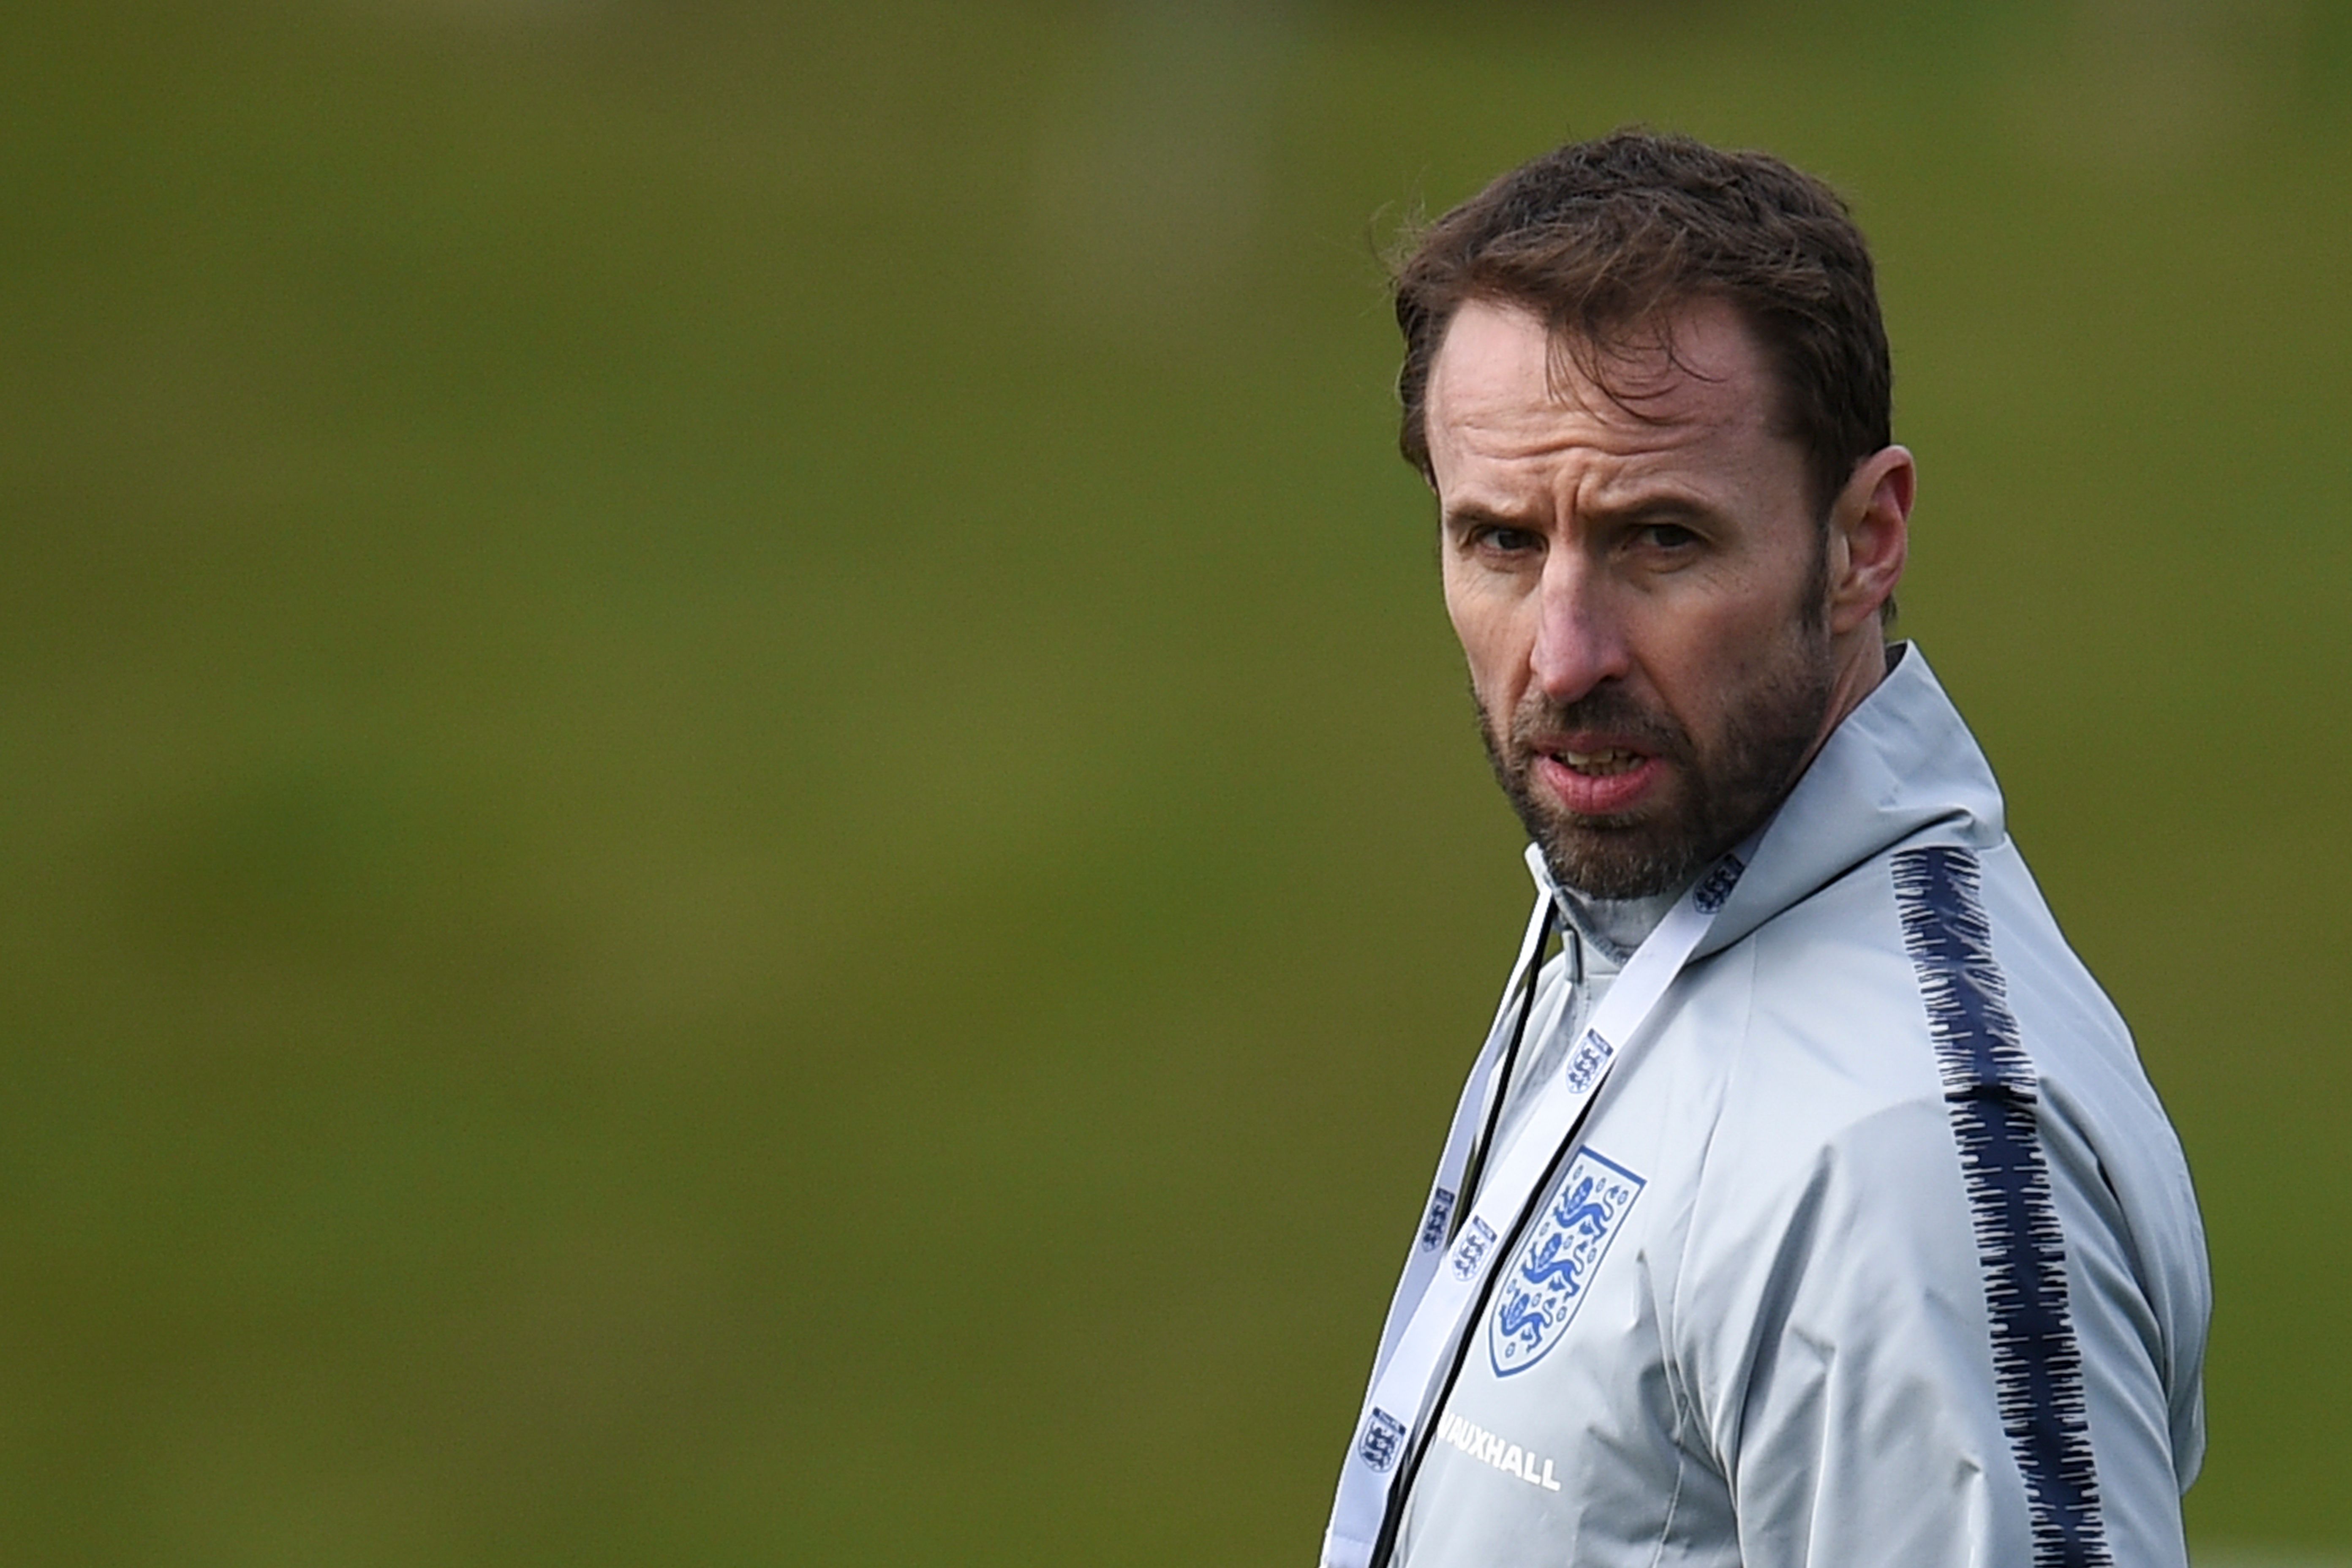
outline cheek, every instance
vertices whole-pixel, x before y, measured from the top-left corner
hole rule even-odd
[[[1724,715],[1739,708],[1747,692],[1762,673],[1775,668],[1786,657],[1790,626],[1777,606],[1769,607],[1733,598],[1706,609],[1664,619],[1644,641],[1639,658],[1648,679],[1680,721],[1696,731],[1713,730]]]
[[[1807,658],[1808,644],[1801,626],[1786,603],[1741,602],[1694,629],[1704,634],[1682,639],[1675,652],[1675,667],[1670,679],[1680,698],[1678,717],[1696,733],[1718,737],[1737,725],[1753,710],[1760,696],[1786,684]]]
[[[1510,712],[1525,682],[1528,651],[1514,635],[1514,620],[1502,605],[1465,598],[1449,585],[1445,600],[1448,616],[1467,664],[1475,693],[1489,711]]]

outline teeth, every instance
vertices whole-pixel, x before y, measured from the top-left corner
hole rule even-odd
[[[1643,759],[1639,753],[1621,749],[1612,749],[1597,752],[1561,752],[1560,759],[1576,771],[1591,774],[1612,774],[1630,771],[1640,764]]]

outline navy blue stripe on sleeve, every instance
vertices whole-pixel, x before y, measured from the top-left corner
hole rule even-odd
[[[2071,1326],[2064,1249],[2036,1126],[2039,1083],[2007,1004],[2005,981],[1992,955],[1990,927],[1979,899],[1980,869],[1974,855],[1958,847],[1929,847],[1898,852],[1892,871],[1901,920],[1926,1009],[1968,1194],[1983,1274],[2000,1414],[2025,1485],[2032,1531],[2034,1568],[2113,1568],[2104,1532],[2079,1349]]]

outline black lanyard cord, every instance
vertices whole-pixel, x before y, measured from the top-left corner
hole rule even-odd
[[[1522,985],[1511,1037],[1498,1067],[1480,1134],[1467,1157],[1447,1237],[1450,1243],[1470,1212],[1509,1095],[1545,962],[1545,949],[1556,933],[1575,949],[1573,983],[1582,982],[1580,942],[1561,921],[1557,901],[1547,900],[1542,931]]]

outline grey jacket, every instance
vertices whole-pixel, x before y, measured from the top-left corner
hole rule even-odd
[[[2000,795],[1980,752],[1917,650],[1905,649],[1886,679],[1837,730],[1774,819],[1703,947],[1609,1080],[1550,1185],[1513,1237],[1412,1479],[1392,1562],[1413,1568],[1864,1567],[2184,1564],[2179,1500],[2203,1452],[2200,1371],[2210,1297],[2201,1229],[2182,1152],[2119,1017],[2063,938],[2004,827]],[[1584,1009],[1559,960],[1545,973],[1534,1016],[1572,1020]]]

